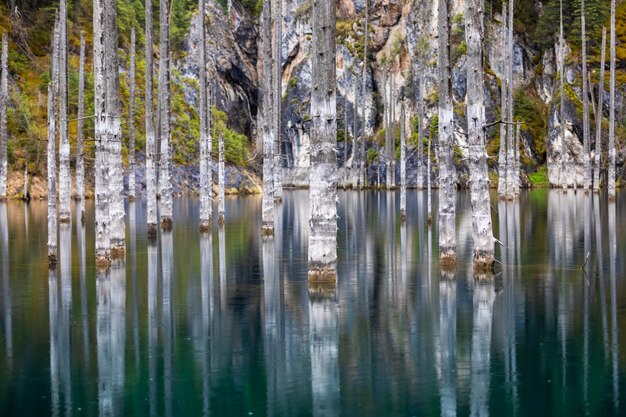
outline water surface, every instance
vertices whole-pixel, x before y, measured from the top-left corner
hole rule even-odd
[[[492,199],[495,236],[503,243],[496,252],[501,264],[493,280],[475,281],[471,269],[471,212],[468,194],[459,191],[457,203],[458,266],[455,273],[439,271],[436,227],[425,224],[426,193],[414,191],[408,193],[408,222],[400,225],[397,193],[347,192],[339,193],[338,282],[336,292],[309,293],[307,284],[308,192],[285,192],[284,202],[278,209],[275,239],[261,240],[261,197],[227,198],[225,228],[214,227],[211,236],[200,237],[197,228],[198,200],[175,199],[173,233],[161,233],[156,242],[147,243],[145,202],[127,204],[127,259],[104,273],[95,271],[93,205],[87,204],[87,225],[60,226],[58,268],[47,270],[46,202],[0,203],[0,416],[191,415],[351,416],[556,415],[618,415],[626,413],[624,273],[626,219],[619,215],[625,200],[609,205],[605,197],[541,190],[523,193],[519,202],[505,203]],[[586,273],[580,269],[587,258]]]

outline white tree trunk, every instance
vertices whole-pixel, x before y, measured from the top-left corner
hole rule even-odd
[[[199,107],[200,123],[200,159],[199,163],[200,177],[200,201],[199,228],[202,233],[210,232],[211,226],[211,209],[212,191],[209,187],[209,182],[208,178],[211,172],[211,165],[209,148],[211,144],[208,125],[209,124],[208,115],[207,81],[206,42],[206,30],[205,23],[206,19],[205,6],[205,0],[199,0],[198,4],[200,19],[200,40],[201,46],[199,54],[199,97],[200,103]]]
[[[262,215],[262,234],[268,236],[274,234],[274,139],[272,126],[273,88],[272,56],[271,27],[271,0],[263,0],[262,23],[263,72],[262,85],[262,105],[261,110],[263,154],[263,180]]]
[[[465,36],[467,48],[467,114],[470,182],[470,191],[472,211],[472,232],[474,246],[473,257],[473,270],[492,270],[494,265],[494,241],[491,218],[486,144],[484,127],[485,123],[485,114],[483,80],[483,29],[481,24],[483,12],[480,0],[466,0],[464,4],[465,18]]]
[[[565,170],[567,155],[565,136],[564,93],[564,58],[565,50],[564,46],[563,23],[563,13],[562,0],[560,0],[560,21],[559,44],[558,51],[559,49],[559,63],[560,85],[560,111],[559,115],[560,123],[561,157],[561,162],[560,179],[563,191],[566,191],[568,186]]]
[[[519,197],[521,185],[520,182],[520,145],[521,125],[517,123],[516,128],[515,143],[514,150],[515,148],[514,156],[515,160],[514,161],[514,175],[513,179],[514,183],[513,189],[515,197]]]
[[[71,185],[70,164],[70,148],[68,132],[68,69],[67,60],[68,56],[67,47],[67,5],[66,0],[60,0],[60,32],[59,71],[59,159],[59,210],[58,215],[59,223],[69,223],[71,215],[70,208],[70,193]]]
[[[311,136],[310,203],[308,276],[309,282],[336,282],[337,201],[336,142],[336,73],[335,2],[328,0],[318,0],[313,3],[312,12],[313,39],[312,46],[312,77],[311,110],[312,119]]]
[[[219,135],[218,152],[219,152],[218,159],[218,223],[220,226],[224,225],[225,217],[225,182],[224,139],[223,135]]]
[[[514,10],[514,0],[509,0],[509,10],[508,15],[509,23],[507,29],[507,44],[506,46],[507,60],[506,78],[507,88],[507,159],[506,198],[511,201],[517,197],[514,191],[515,174],[514,127],[514,118],[513,95],[514,86],[513,81],[514,40],[513,38]]]
[[[145,120],[146,142],[146,194],[147,216],[147,231],[149,236],[154,237],[157,232],[157,188],[155,164],[156,152],[156,144],[154,120],[153,81],[153,33],[152,0],[145,0],[145,8],[146,12],[145,21],[145,61],[146,65],[145,78]]]
[[[424,80],[420,69],[422,65],[420,65],[417,72],[414,76],[418,77],[417,88],[417,101],[418,115],[417,113],[418,121],[418,161],[417,184],[418,189],[424,189],[424,161],[423,138],[423,125],[424,105],[423,94]]]
[[[584,0],[581,0],[580,9],[581,7],[581,27],[582,49],[582,74],[583,115],[583,148],[584,146],[583,160],[584,178],[583,187],[586,194],[591,189],[592,175],[590,161],[590,137],[589,114],[588,92],[587,73],[586,40],[585,6]]]
[[[507,70],[508,66],[507,61],[507,54],[508,50],[506,46],[508,37],[507,22],[507,8],[505,2],[502,5],[502,46],[501,61],[502,67],[501,90],[501,107],[500,140],[498,166],[498,194],[500,198],[505,198],[506,194],[507,174],[507,150],[506,123],[504,123],[508,115],[507,110]]]
[[[610,98],[609,105],[609,133],[608,150],[609,154],[608,169],[608,194],[609,200],[615,200],[616,191],[615,190],[616,183],[615,172],[616,155],[615,142],[615,82],[616,60],[616,51],[615,46],[616,42],[615,15],[615,0],[611,0],[610,31],[610,87],[609,94]]]
[[[604,88],[604,76],[605,60],[606,38],[606,28],[603,26],[602,39],[600,69],[600,74],[598,86],[598,98],[596,112],[596,140],[594,154],[594,179],[593,188],[594,192],[599,192],[600,184],[600,172],[601,150],[602,123]]]
[[[93,61],[94,71],[94,107],[95,117],[94,121],[95,137],[95,213],[96,236],[95,240],[96,264],[98,268],[108,269],[110,262],[110,222],[109,159],[109,141],[108,136],[106,99],[107,95],[105,73],[105,17],[104,0],[94,0],[93,5],[94,55]]]
[[[282,90],[282,25],[283,21],[282,16],[282,0],[273,0],[274,28],[274,47],[273,51],[274,55],[273,69],[274,73],[273,112],[273,124],[275,145],[274,158],[274,202],[281,203],[283,198],[282,179],[283,174],[282,145],[281,118],[282,114],[281,110]]]
[[[350,174],[350,178],[355,178],[352,174],[353,170],[359,169],[358,152],[357,144],[358,130],[359,124],[357,107],[358,97],[358,81],[357,74],[355,71],[354,76],[354,82],[353,86],[354,92],[353,117],[353,124],[351,158],[351,163],[349,168]],[[348,141],[346,142],[346,150],[347,148]]]
[[[23,191],[22,196],[23,194],[23,200],[25,201],[29,201],[30,199],[28,195],[28,171],[26,166],[24,169],[24,174]]]
[[[48,198],[47,202],[48,240],[47,244],[48,248],[48,256],[49,266],[52,267],[57,264],[57,216],[56,193],[56,139],[57,131],[58,75],[59,21],[56,17],[52,49],[51,80],[48,86],[48,117],[47,172],[47,192]]]
[[[404,102],[401,102],[401,106],[400,113],[401,111],[400,122],[400,190],[400,217],[401,221],[406,221],[406,149],[405,126],[405,109]]]
[[[85,31],[81,31],[79,69],[78,101],[76,154],[75,181],[75,200],[77,201],[81,222],[84,223],[85,203],[85,190],[84,149],[83,137],[84,115],[84,96],[85,76],[84,72],[85,64]]]
[[[473,293],[473,321],[470,370],[471,370],[470,412],[472,416],[484,416],[489,414],[490,370],[490,353],[492,338],[493,307],[496,296],[493,280],[484,282],[479,282],[474,286]]]
[[[456,191],[455,176],[455,168],[453,162],[453,106],[451,92],[451,81],[449,27],[449,7],[448,0],[438,0],[439,9],[438,16],[438,45],[439,55],[438,59],[439,91],[439,156],[439,239],[440,263],[446,267],[453,267],[456,263],[455,198]]]
[[[124,181],[122,159],[122,138],[120,100],[120,88],[117,28],[117,0],[106,0],[105,5],[106,20],[105,33],[105,55],[106,101],[107,125],[109,145],[109,175],[110,211],[110,229],[111,259],[122,259],[125,255],[125,218],[124,195]]]
[[[395,132],[394,128],[396,123],[395,122],[395,102],[396,98],[395,81],[395,74],[392,70],[390,80],[390,101],[389,105],[390,115],[389,113],[390,120],[389,124],[390,132],[390,147],[389,151],[391,175],[391,189],[396,189],[395,164]]]
[[[8,143],[7,120],[7,111],[9,99],[8,92],[8,36],[6,32],[3,32],[2,38],[1,67],[0,90],[0,201],[7,199],[7,147]]]
[[[364,52],[362,78],[362,92],[363,96],[361,109],[362,129],[362,134],[360,146],[359,159],[360,164],[358,180],[358,188],[364,188],[367,181],[365,171],[365,166],[366,156],[365,151],[366,129],[367,122],[366,121],[366,102],[365,97],[367,68],[368,46],[368,35],[369,13],[369,0],[365,0],[364,36]]]
[[[129,80],[129,137],[128,160],[128,164],[129,168],[128,173],[128,183],[129,189],[128,191],[129,201],[134,201],[136,192],[135,191],[136,186],[135,183],[135,135],[134,131],[135,89],[135,28],[133,27],[131,31],[131,42]]]
[[[170,0],[160,0],[160,46],[159,77],[158,94],[160,118],[160,153],[159,174],[160,214],[161,228],[164,230],[170,230],[172,226],[173,204],[170,166],[172,162],[170,153],[171,149],[170,114],[170,68],[171,64],[170,60],[169,41],[170,21],[169,14]]]
[[[427,149],[427,168],[426,172],[427,178],[427,221],[429,225],[432,223],[432,205],[431,200],[432,196],[431,179],[431,138],[429,138]]]

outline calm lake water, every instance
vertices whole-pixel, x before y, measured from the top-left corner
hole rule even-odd
[[[59,236],[59,265],[55,271],[47,271],[46,202],[0,204],[0,416],[94,416],[98,415],[177,416],[358,416],[549,415],[626,415],[626,347],[625,244],[624,193],[612,206],[602,197],[537,189],[522,195],[518,203],[501,203],[493,196],[494,233],[508,249],[497,248],[501,263],[493,280],[475,282],[471,269],[471,213],[468,193],[458,192],[458,265],[455,273],[441,273],[438,263],[437,227],[425,224],[426,193],[414,191],[408,193],[408,220],[405,226],[399,222],[399,194],[349,191],[339,193],[338,282],[335,293],[309,293],[307,284],[308,192],[287,192],[279,209],[275,239],[261,240],[261,197],[228,198],[226,226],[201,239],[197,229],[198,203],[196,199],[175,199],[174,232],[161,234],[155,244],[147,244],[145,204],[141,201],[127,205],[127,260],[106,273],[95,272],[93,205],[87,202],[87,224],[61,228]],[[580,269],[588,254],[585,273]]]

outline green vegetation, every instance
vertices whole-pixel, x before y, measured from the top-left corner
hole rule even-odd
[[[549,187],[550,185],[548,178],[546,165],[541,165],[537,171],[529,175],[530,184],[534,187]]]
[[[540,163],[545,161],[546,153],[547,126],[548,114],[548,108],[531,88],[527,90],[518,90],[514,96],[514,105],[515,119],[523,123],[522,128],[523,131],[530,133],[535,143],[535,148]]]
[[[367,152],[367,164],[370,165],[374,162],[377,161],[379,161],[379,153],[376,149],[372,148],[369,148]]]
[[[226,113],[213,106],[212,111],[212,122],[213,154],[215,159],[218,154],[218,140],[220,135],[224,135],[224,141],[225,159],[226,161],[239,166],[247,166],[249,157],[248,148],[248,138],[244,135],[238,133],[228,128],[226,124],[228,118]]]

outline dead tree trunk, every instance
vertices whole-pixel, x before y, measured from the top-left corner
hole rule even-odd
[[[273,113],[274,119],[273,124],[275,145],[274,158],[274,202],[281,203],[283,198],[282,181],[283,171],[282,148],[281,115],[282,116],[281,108],[282,90],[282,25],[283,21],[282,16],[282,0],[274,0],[273,4],[274,22],[274,76]]]
[[[130,67],[129,76],[129,97],[129,141],[128,158],[129,172],[128,176],[129,192],[128,190],[129,201],[135,201],[135,145],[134,122],[135,90],[135,43],[136,37],[135,32],[135,28],[132,28],[131,33]]]
[[[610,33],[610,68],[609,113],[609,133],[608,150],[609,154],[608,175],[608,193],[609,201],[615,201],[615,185],[616,180],[615,175],[616,151],[615,146],[615,82],[616,60],[616,50],[615,45],[616,41],[615,24],[615,0],[611,0]]]
[[[59,206],[58,217],[59,223],[69,223],[71,214],[70,209],[70,190],[71,186],[70,165],[70,148],[68,132],[68,69],[67,60],[68,56],[67,47],[67,5],[66,0],[60,0],[60,26],[59,75],[59,182]]]
[[[171,139],[170,134],[170,67],[169,35],[170,25],[169,11],[170,0],[160,0],[160,49],[158,94],[160,117],[160,162],[159,166],[160,172],[159,176],[160,214],[161,228],[164,230],[170,230],[172,226],[172,217],[173,213],[172,200],[172,192],[170,166],[171,165],[170,144]]]
[[[109,167],[110,219],[111,223],[110,229],[111,259],[122,259],[125,255],[125,218],[124,195],[124,184],[122,158],[122,140],[120,98],[120,88],[117,28],[117,0],[106,0],[105,5],[106,18],[105,35],[105,60],[106,94],[106,109],[108,126],[109,154]]]
[[[599,192],[600,184],[600,173],[601,151],[602,122],[604,89],[605,56],[606,42],[606,28],[603,26],[601,50],[600,73],[598,87],[598,98],[596,112],[596,139],[594,155],[594,181],[593,188],[594,192]]]
[[[224,143],[224,139],[223,134],[219,136],[218,150],[219,154],[218,155],[218,224],[223,227],[225,220],[225,178]]]
[[[515,177],[517,174],[515,171],[514,131],[514,118],[513,95],[514,86],[513,79],[514,39],[513,40],[514,8],[514,0],[509,0],[509,11],[508,15],[509,23],[507,29],[507,74],[506,78],[507,88],[507,169],[506,195],[507,199],[512,200],[516,198],[515,187]]]
[[[405,110],[404,101],[401,102],[400,117],[400,217],[401,221],[406,221],[406,150],[405,127]]]
[[[366,129],[367,124],[366,119],[366,99],[365,101],[366,84],[368,49],[368,35],[369,13],[369,0],[365,0],[364,36],[364,55],[363,60],[362,83],[362,94],[363,96],[361,106],[362,116],[361,114],[362,124],[362,133],[359,156],[359,164],[360,162],[358,181],[358,188],[364,188],[366,184],[365,166],[366,156],[365,151]]]
[[[7,111],[9,98],[8,91],[8,36],[6,32],[3,32],[2,39],[0,91],[0,201],[7,199],[7,173],[8,169],[7,164],[7,147],[8,143],[7,120]]]
[[[85,76],[84,72],[85,64],[85,31],[81,31],[79,69],[78,101],[77,128],[76,159],[75,199],[79,207],[81,222],[84,223],[85,203],[85,186],[84,145],[83,141],[84,111],[84,96]]]
[[[582,73],[583,117],[583,148],[584,146],[583,161],[584,176],[583,187],[587,194],[591,188],[592,176],[590,162],[590,135],[589,116],[588,89],[587,76],[586,37],[585,8],[585,4],[584,0],[581,0],[581,27],[582,49]]]
[[[560,0],[560,15],[559,48],[558,46],[559,54],[559,63],[560,85],[560,111],[559,115],[560,121],[561,156],[561,162],[560,179],[563,191],[567,191],[567,179],[565,174],[566,160],[567,155],[565,139],[565,124],[564,101],[564,57],[565,51],[564,46],[563,23],[563,13],[562,0]]]
[[[438,18],[438,45],[439,55],[438,59],[439,91],[439,171],[439,234],[440,264],[445,267],[453,267],[456,263],[455,207],[455,197],[456,189],[453,159],[453,107],[451,91],[450,42],[449,29],[450,25],[448,0],[438,0],[439,7]]]
[[[336,72],[335,3],[329,0],[318,0],[313,3],[312,14],[313,39],[312,46],[312,76],[311,113],[312,117],[311,138],[310,201],[308,282],[336,282],[337,197],[336,146]]]
[[[471,197],[474,251],[473,252],[473,267],[475,271],[492,271],[494,264],[494,240],[491,219],[489,192],[489,180],[486,156],[485,126],[485,114],[483,80],[483,58],[482,54],[483,42],[482,11],[481,0],[465,0],[465,35],[467,47],[467,112],[470,182],[470,193]]]
[[[274,163],[274,139],[272,126],[273,114],[272,116],[273,99],[272,95],[273,87],[271,27],[271,0],[263,0],[262,23],[263,62],[262,95],[262,115],[263,171],[262,229],[263,236],[270,236],[274,234],[274,171],[273,167]]]
[[[96,264],[98,268],[108,269],[110,262],[110,202],[109,179],[109,147],[107,110],[106,106],[107,90],[105,74],[105,49],[106,45],[105,38],[105,0],[94,0],[93,7],[94,53],[93,63],[94,69],[94,106],[95,118],[94,122],[95,134],[95,213],[96,235],[95,241]]]
[[[418,77],[417,86],[418,130],[418,163],[417,182],[417,186],[420,190],[424,188],[424,163],[423,140],[423,117],[424,109],[423,90],[424,86],[423,84],[424,80],[421,71],[421,64],[420,62],[417,73],[414,76]]]
[[[47,207],[48,239],[47,243],[48,249],[48,261],[50,267],[54,267],[57,262],[57,216],[56,193],[56,147],[58,96],[58,70],[59,48],[59,21],[57,16],[55,22],[52,50],[51,78],[48,88],[48,112],[47,177]]]
[[[508,114],[507,111],[508,98],[507,91],[507,74],[508,70],[507,55],[508,51],[507,46],[508,33],[507,26],[507,8],[505,2],[502,5],[502,46],[501,61],[502,67],[501,90],[501,120],[504,122]],[[507,173],[507,149],[506,124],[500,122],[500,140],[498,166],[498,194],[500,198],[506,198]]]
[[[157,230],[157,186],[155,165],[156,151],[156,144],[154,120],[153,81],[153,71],[154,67],[153,58],[153,29],[152,6],[152,0],[145,0],[145,8],[146,12],[145,23],[145,61],[146,65],[145,78],[145,119],[146,141],[146,187],[147,221],[147,229],[148,235],[152,238],[156,236]]]
[[[359,124],[357,108],[358,96],[358,80],[356,70],[353,75],[354,75],[354,86],[353,84],[354,94],[353,117],[352,119],[353,123],[352,146],[351,153],[350,176],[351,179],[355,177],[351,174],[353,170],[358,170],[359,166],[358,157],[357,144],[358,130]]]
[[[199,0],[198,4],[200,24],[199,26],[200,30],[199,75],[199,97],[200,103],[199,107],[200,123],[200,159],[199,163],[200,177],[200,201],[199,228],[201,233],[209,232],[211,228],[211,203],[212,191],[209,187],[208,177],[211,169],[211,162],[208,157],[210,154],[208,149],[211,145],[208,129],[208,110],[207,87],[206,72],[207,74],[206,47],[206,25],[205,0]]]

